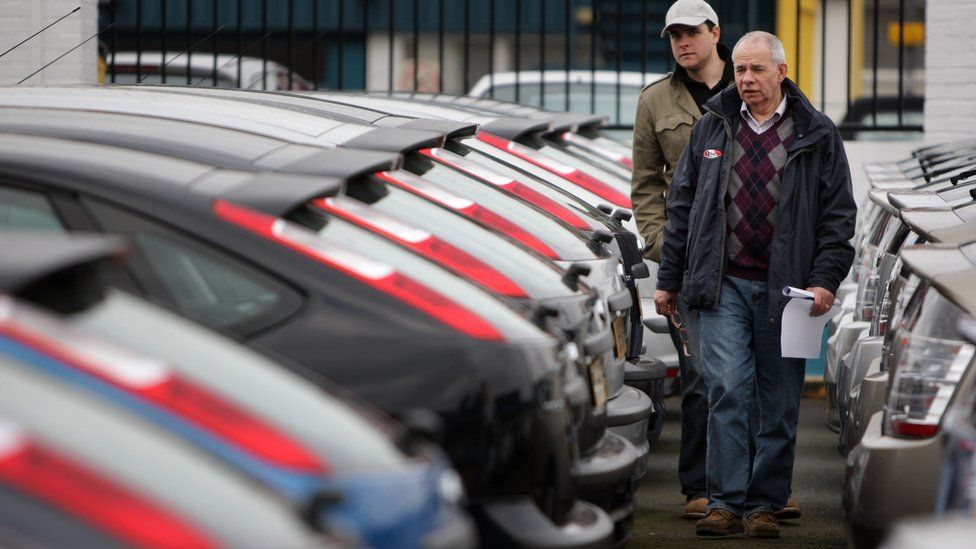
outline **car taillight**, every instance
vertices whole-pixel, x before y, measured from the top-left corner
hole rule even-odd
[[[46,334],[19,324],[0,321],[0,335],[34,349],[53,359],[117,387],[132,395],[153,403],[161,408],[205,429],[234,446],[277,466],[307,473],[322,474],[327,469],[320,460],[286,435],[219,396],[184,379],[163,363],[126,352],[119,348],[77,336],[71,336],[71,346],[66,346]]]
[[[0,423],[0,482],[79,518],[109,535],[135,547],[165,547],[208,548],[218,546],[202,532],[156,504],[90,469],[34,441],[21,429],[12,423]]]
[[[564,132],[560,137],[564,142],[571,143],[619,164],[629,169],[633,169],[633,164],[632,160],[628,155],[611,150],[603,147],[586,138],[572,132]]]
[[[494,212],[470,200],[456,196],[445,190],[415,175],[400,171],[401,172],[376,172],[375,176],[393,185],[423,197],[498,231],[505,235],[550,259],[560,259],[557,253],[541,240],[526,230]]]
[[[473,337],[489,340],[502,340],[502,335],[490,323],[472,311],[443,295],[405,276],[389,265],[363,257],[352,251],[321,240],[313,233],[290,223],[222,200],[215,200],[213,208],[218,217],[262,237],[285,246],[311,259],[328,266],[418,309],[448,326]]]
[[[891,387],[884,411],[886,432],[899,436],[912,437],[930,437],[937,433],[942,417],[950,402],[957,386],[973,358],[976,347],[969,343],[913,335],[909,336],[905,347],[898,355],[898,362],[893,373]]]
[[[872,267],[870,271],[864,272],[863,270],[858,283],[854,315],[854,320],[865,321],[871,321],[874,316],[874,307],[875,299],[880,279],[879,275]]]
[[[528,147],[492,134],[484,132],[479,132],[476,137],[482,141],[514,155],[535,165],[562,177],[589,191],[619,207],[630,208],[632,207],[629,197],[609,185],[578,169],[558,162]]]
[[[566,207],[530,187],[492,171],[488,168],[441,148],[422,149],[418,153],[498,187],[503,190],[542,210],[563,222],[577,229],[586,230],[590,229],[588,224]]]
[[[464,251],[436,237],[425,231],[408,226],[379,212],[374,211],[354,200],[340,197],[313,200],[313,205],[327,212],[394,241],[422,256],[448,268],[494,291],[511,297],[522,298],[528,297],[525,291],[515,282],[505,275]]]

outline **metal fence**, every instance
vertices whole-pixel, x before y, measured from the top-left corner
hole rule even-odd
[[[477,93],[552,109],[595,112],[607,116],[615,127],[630,128],[639,88],[675,65],[667,39],[658,37],[670,0],[202,0],[102,0],[100,7],[101,40],[109,53],[105,81],[181,83],[274,89],[305,86],[392,92]],[[710,0],[719,17],[723,43],[730,46],[748,30],[766,30],[778,34],[786,46],[791,78],[851,136],[858,132],[920,132],[923,83],[924,0]]]

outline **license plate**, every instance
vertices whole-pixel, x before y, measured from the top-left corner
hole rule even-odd
[[[594,409],[602,409],[605,405],[608,398],[608,392],[604,375],[602,359],[596,358],[588,365],[588,371],[591,385]]]
[[[615,358],[619,360],[625,356],[627,351],[626,333],[625,320],[624,316],[617,316],[612,322],[612,328],[615,346],[614,346]]]

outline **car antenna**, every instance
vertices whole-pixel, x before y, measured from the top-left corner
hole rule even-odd
[[[24,78],[15,85],[19,85],[41,72],[61,59],[79,48],[115,25],[115,21],[111,23],[94,34],[73,47]]]
[[[68,17],[82,9],[80,5],[74,9],[37,31],[2,53],[0,53],[0,58],[15,50],[25,43],[57,24]]]
[[[218,67],[218,70],[222,69],[240,58],[250,49],[258,44],[272,34],[273,31],[269,30],[252,42],[246,46],[237,54],[229,60]],[[198,85],[208,78],[212,78],[212,75],[209,76],[205,75],[192,84],[194,87]]]
[[[210,38],[212,36],[221,30],[227,25],[221,25],[214,29],[209,33],[183,50],[167,61],[168,60],[163,59],[164,62],[155,70],[139,79],[137,84],[141,84],[144,80],[159,73],[159,69],[167,66],[178,58]],[[161,53],[165,56],[165,51]]]

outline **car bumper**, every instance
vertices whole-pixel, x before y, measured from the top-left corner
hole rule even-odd
[[[651,398],[643,392],[630,386],[625,386],[619,395],[615,397],[607,403],[607,427],[609,431],[622,437],[631,443],[637,451],[637,458],[632,476],[633,480],[639,480],[646,472],[649,460],[650,450],[648,439],[648,429],[653,409],[653,404]]]
[[[843,504],[852,540],[870,540],[882,533],[896,520],[909,515],[933,514],[941,463],[942,433],[927,439],[901,439],[882,435],[883,414],[879,412],[873,416],[860,443],[851,450],[847,457]]]
[[[629,534],[633,519],[634,507],[633,492],[635,483],[633,477],[638,457],[638,450],[626,439],[612,432],[607,432],[598,449],[589,455],[581,458],[577,463],[573,471],[579,491],[580,498],[596,505],[607,513],[615,525],[614,540],[618,542],[625,540]]]
[[[839,373],[839,385],[837,389],[839,416],[841,420],[841,444],[843,454],[858,441],[853,439],[852,426],[852,421],[858,402],[862,382],[868,371],[870,365],[874,359],[879,357],[883,343],[883,337],[879,336],[861,337],[855,342],[850,351],[843,361],[843,367]]]
[[[888,371],[880,371],[880,357],[873,361],[868,374],[860,385],[859,396],[856,402],[856,406],[852,408],[850,424],[851,440],[849,447],[856,445],[863,437],[872,416],[883,410],[888,388]]]
[[[484,547],[511,547],[549,549],[584,549],[605,547],[613,543],[614,525],[607,513],[590,503],[577,500],[563,524],[554,524],[530,498],[494,499],[480,506],[476,515],[478,519],[490,523],[493,527],[481,541]]]
[[[644,392],[652,401],[651,415],[648,419],[647,438],[649,450],[653,448],[662,431],[665,408],[664,402],[665,388],[665,382],[667,370],[663,362],[653,357],[644,356],[636,361],[627,361],[625,371],[625,381],[628,385]]]

